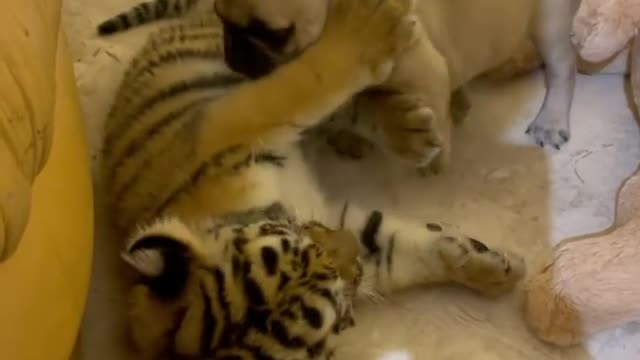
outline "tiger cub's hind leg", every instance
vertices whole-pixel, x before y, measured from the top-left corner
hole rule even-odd
[[[400,279],[407,285],[431,285],[441,283],[452,283],[461,285],[485,296],[496,297],[510,292],[524,276],[526,267],[522,257],[514,253],[493,248],[480,241],[458,233],[444,230],[441,225],[431,223],[426,225],[429,235],[416,239],[404,239],[396,235],[395,239],[397,248],[395,265],[397,273],[388,280]],[[411,278],[422,279],[422,283],[412,284],[406,280]],[[403,266],[401,262],[413,263],[413,266]]]
[[[497,296],[509,292],[524,277],[526,266],[522,257],[514,253],[493,248],[480,241],[437,223],[425,223],[398,217],[378,211],[367,211],[347,202],[339,212],[338,227],[349,230],[358,235],[365,272],[361,293],[378,293],[387,294],[406,288],[447,283],[459,284],[487,296]]]

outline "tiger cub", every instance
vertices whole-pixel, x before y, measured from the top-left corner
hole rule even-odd
[[[224,62],[221,25],[211,16],[169,25],[152,34],[126,71],[106,121],[102,171],[116,227],[129,237],[122,256],[139,277],[130,290],[129,328],[138,359],[188,358],[215,359],[329,359],[334,351],[331,339],[354,323],[350,311],[355,297],[375,292],[385,294],[402,288],[454,281],[491,297],[510,291],[524,274],[525,264],[519,255],[492,249],[479,241],[454,232],[435,222],[424,223],[393,216],[381,210],[362,208],[348,201],[329,202],[305,160],[302,145],[306,131],[320,124],[330,116],[348,116],[348,100],[358,92],[386,81],[398,55],[413,45],[416,24],[409,16],[410,0],[334,0],[324,35],[299,57],[260,79],[250,80],[230,70]]]

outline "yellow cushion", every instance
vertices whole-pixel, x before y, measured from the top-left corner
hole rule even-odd
[[[0,3],[0,85],[1,94],[0,99],[0,168],[2,172],[0,179],[0,227],[3,231],[0,235],[0,259],[8,257],[15,249],[24,229],[29,209],[29,189],[33,180],[45,164],[50,148],[53,129],[53,116],[55,96],[55,74],[60,5],[60,1],[14,0],[5,0]]]
[[[10,246],[4,248],[4,261],[0,261],[0,359],[25,360],[68,360],[77,335],[87,293],[91,261],[93,230],[93,205],[88,150],[69,56],[63,35],[59,28],[60,0],[3,0],[0,4],[0,129],[0,239]]]

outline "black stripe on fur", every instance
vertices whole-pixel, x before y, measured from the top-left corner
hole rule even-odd
[[[128,16],[128,12],[123,12],[105,21],[98,25],[97,31],[100,36],[105,36],[109,35],[129,29],[131,26]]]
[[[301,337],[297,336],[291,336],[285,324],[278,320],[273,320],[269,322],[271,332],[275,340],[284,347],[290,349],[300,349],[306,347],[305,341]]]
[[[216,74],[198,77],[179,81],[169,86],[146,98],[144,102],[135,108],[131,109],[125,114],[119,117],[123,119],[130,119],[130,121],[121,121],[119,125],[106,134],[105,144],[105,148],[109,148],[115,139],[118,139],[122,134],[126,132],[126,127],[136,120],[142,117],[155,106],[178,96],[189,93],[193,91],[211,89],[221,89],[241,83],[245,80],[237,75],[230,73],[225,74]]]
[[[234,154],[241,150],[242,146],[232,146],[220,152],[219,152],[212,156],[211,160],[203,164],[192,174],[188,180],[183,183],[178,185],[162,202],[153,208],[149,209],[154,215],[161,214],[167,206],[168,206],[177,198],[187,190],[195,186],[207,173],[210,167],[220,164],[225,156]]]
[[[154,6],[154,10],[156,18],[161,18],[165,16],[166,16],[167,12],[169,9],[169,5],[170,5],[168,0],[156,0]]]
[[[395,247],[396,239],[395,234],[392,234],[389,240],[388,249],[387,247],[386,262],[387,272],[389,275],[392,273],[393,263],[393,254]]]
[[[126,160],[137,155],[142,150],[146,144],[151,144],[153,138],[162,132],[162,130],[169,126],[174,122],[179,120],[188,112],[194,110],[194,108],[210,100],[209,96],[202,98],[196,99],[166,114],[155,122],[139,136],[128,144],[124,152],[123,156],[118,159],[112,170],[115,172],[126,162]],[[119,192],[120,193],[124,191],[135,181],[135,177],[124,184]]]
[[[342,209],[340,216],[340,229],[344,229],[346,215],[349,209],[349,202],[345,202]]]
[[[148,13],[145,12],[145,8],[143,5],[145,4],[141,4],[141,6],[136,6],[132,9],[132,13],[135,17],[135,20],[136,24],[141,24],[145,22],[148,18]]]
[[[242,149],[238,146],[234,146],[214,155],[211,160],[201,165],[186,182],[180,185],[160,204],[153,210],[153,214],[159,214],[178,197],[189,189],[193,187],[207,174],[209,169],[215,166],[220,167],[224,166],[223,160],[225,156],[235,153]],[[239,171],[253,164],[268,164],[280,167],[284,166],[285,157],[277,156],[267,152],[256,154],[251,154],[239,161],[230,165],[229,169],[225,168],[221,170]]]
[[[179,48],[163,53],[159,53],[157,56],[147,60],[143,67],[137,67],[135,73],[127,74],[129,78],[133,77],[134,79],[144,73],[153,73],[156,68],[167,65],[174,64],[178,62],[193,61],[193,60],[208,61],[214,62],[221,59],[221,50],[217,49],[207,49]],[[209,34],[204,35],[188,37],[184,41],[195,41],[200,39],[198,38],[211,38],[212,42],[217,40]],[[239,83],[245,79],[239,75],[237,75]]]
[[[130,112],[131,116],[140,117],[155,106],[178,96],[195,90],[224,88],[238,84],[245,80],[234,74],[229,73],[225,74],[216,74],[198,77],[179,81],[147,98],[142,104]],[[118,134],[122,134],[122,131],[114,131]],[[114,136],[114,134],[109,135]]]
[[[107,20],[98,25],[98,34],[102,36],[110,35],[130,29],[136,26],[142,25],[157,20],[175,17],[184,14],[194,6],[200,0],[155,0],[138,4],[126,11],[119,14],[114,17]]]
[[[264,246],[261,250],[261,257],[264,268],[266,273],[270,276],[274,276],[277,274],[279,262],[279,257],[278,252],[269,246]]]
[[[230,335],[229,331],[225,331],[227,326],[231,324],[231,311],[230,304],[226,298],[227,290],[225,276],[222,270],[216,267],[212,271],[216,284],[216,289],[215,293],[217,298],[217,302],[220,307],[222,315],[224,313],[224,320],[220,329],[223,340],[225,337],[225,335]]]
[[[377,237],[381,226],[383,221],[383,214],[379,211],[372,211],[368,217],[365,225],[361,233],[361,241],[362,245],[366,248],[370,255],[376,254],[380,252],[380,248],[377,242]]]
[[[212,300],[208,293],[206,286],[201,283],[200,288],[203,299],[202,299],[204,304],[203,308],[202,321],[202,325],[200,343],[200,352],[204,357],[209,353],[212,346],[212,342],[215,331],[217,326],[217,322],[215,316],[214,316],[211,302]]]
[[[324,322],[323,314],[317,309],[315,307],[306,305],[302,300],[301,305],[302,313],[303,317],[312,328],[317,330],[321,328]]]

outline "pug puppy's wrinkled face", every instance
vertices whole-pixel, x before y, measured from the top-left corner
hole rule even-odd
[[[328,8],[328,0],[215,0],[215,9],[224,26],[225,59],[227,63],[233,70],[244,74],[252,78],[256,78],[266,75],[279,64],[288,61],[318,39],[324,26]]]

